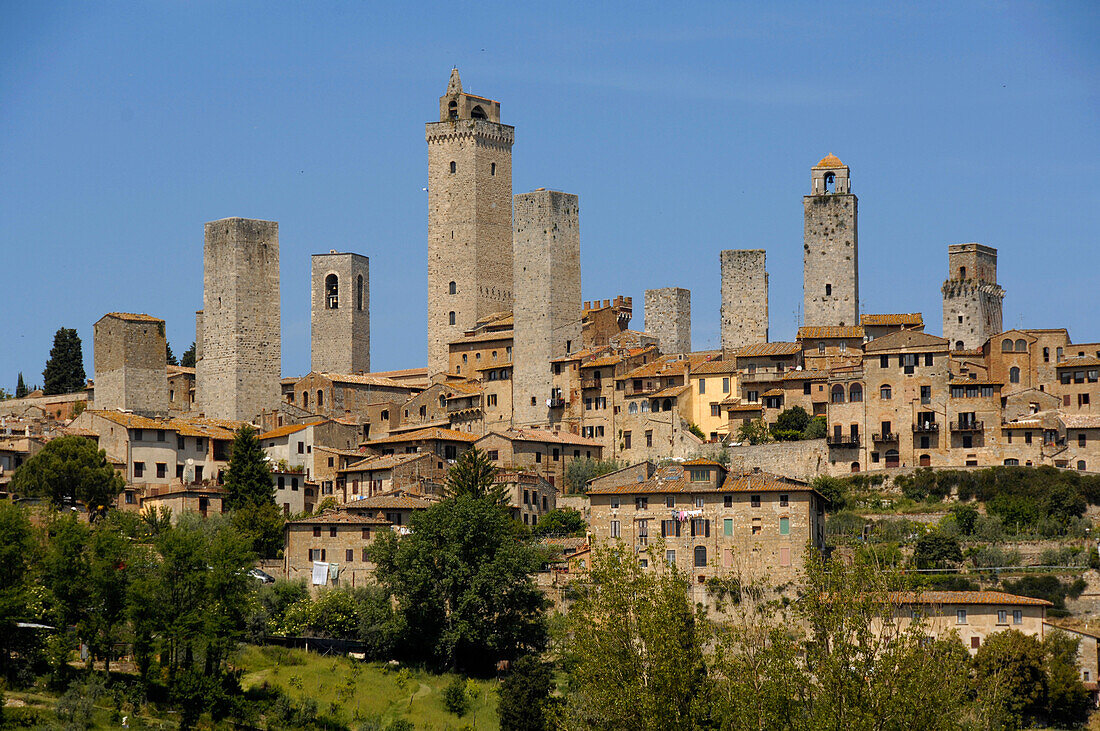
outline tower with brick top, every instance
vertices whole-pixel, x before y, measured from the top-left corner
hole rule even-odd
[[[858,244],[857,229],[857,197],[850,192],[850,169],[831,153],[811,169],[811,194],[804,196],[804,301],[803,324],[807,326],[859,326]]]

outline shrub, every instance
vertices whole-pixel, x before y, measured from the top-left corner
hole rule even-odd
[[[957,540],[939,531],[933,531],[922,536],[918,539],[913,556],[913,560],[916,566],[921,569],[950,567],[962,561],[961,549]]]
[[[820,475],[811,482],[811,487],[823,496],[828,502],[826,507],[827,511],[832,512],[844,510],[847,505],[847,485],[843,480],[825,475]]]
[[[445,688],[443,692],[442,697],[445,706],[448,711],[460,717],[464,715],[469,709],[470,701],[467,691],[467,682],[460,677],[455,677]]]
[[[997,546],[984,545],[968,549],[967,557],[975,568],[989,568],[1019,565],[1021,558],[1019,551],[1013,550],[1005,550]]]

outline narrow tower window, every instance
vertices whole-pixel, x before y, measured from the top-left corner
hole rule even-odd
[[[959,270],[959,279],[961,280],[965,280],[966,278],[966,267],[960,267]]]
[[[338,278],[336,274],[328,274],[325,280],[326,309],[338,309]]]
[[[452,280],[449,284],[449,294],[453,295],[456,294],[457,289],[456,282]]]
[[[495,162],[490,164],[490,174],[495,177],[496,168],[496,164]]]
[[[831,284],[826,284],[825,287],[825,295],[827,296],[831,296],[832,290]]]
[[[455,311],[450,311],[448,316],[450,325],[455,325],[456,323],[456,315]]]
[[[363,309],[364,292],[363,283],[363,279],[362,275],[358,275],[357,280],[357,309],[361,312]]]
[[[450,171],[452,174],[456,173],[457,166],[455,161],[451,161],[450,164]]]
[[[449,114],[449,119],[454,120],[458,119],[458,106],[457,101],[451,101],[448,106]]]
[[[826,193],[835,193],[835,175],[833,172],[829,172],[824,175],[824,184]]]

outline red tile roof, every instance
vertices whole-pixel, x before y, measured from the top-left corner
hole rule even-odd
[[[769,343],[759,343],[745,346],[737,350],[734,355],[737,357],[752,357],[786,355],[793,355],[801,352],[801,344],[790,342],[771,342]]]
[[[995,591],[925,591],[921,592],[892,592],[889,596],[891,602],[898,604],[930,604],[939,605],[950,604],[1013,605],[1038,606],[1053,606],[1052,602],[1046,600]]]

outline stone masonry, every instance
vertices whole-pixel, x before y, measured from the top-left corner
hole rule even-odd
[[[582,348],[582,314],[579,227],[579,200],[576,195],[541,189],[514,197],[514,281],[513,417],[516,427],[544,426],[549,423],[549,400],[552,387],[551,360]]]
[[[168,413],[168,393],[166,363],[165,324],[163,320],[143,314],[109,313],[101,318],[94,327],[95,406],[101,410],[130,410],[145,416],[164,415]]]
[[[942,287],[943,301],[943,333],[955,350],[980,348],[993,335],[1002,332],[1002,305],[1005,292],[997,283],[997,249],[975,243],[948,245],[949,275]]]
[[[448,368],[448,343],[456,341],[480,319],[493,313],[512,310],[512,205],[511,152],[515,128],[500,123],[500,103],[463,92],[458,70],[454,69],[445,95],[440,98],[440,121],[427,123],[429,232],[428,255],[428,370],[432,375]]]
[[[690,290],[676,287],[645,290],[645,304],[644,319],[645,331],[657,338],[660,351],[666,354],[691,352],[691,315]]]
[[[835,155],[829,154],[811,169],[812,193],[803,197],[804,213],[804,301],[803,324],[807,326],[857,326],[859,322],[857,199],[850,191],[850,170]]]
[[[369,258],[353,253],[338,253],[334,249],[327,254],[312,255],[311,298],[311,371],[344,374],[370,372]]]
[[[281,347],[279,244],[277,222],[235,218],[229,218],[205,223],[204,267],[204,294],[202,324],[202,359],[197,362],[197,406],[207,417],[236,420],[251,420],[280,401]]]
[[[721,276],[721,344],[723,351],[730,353],[744,346],[768,341],[769,327],[768,275],[765,268],[766,252],[762,249],[746,250],[724,250],[720,252]]]

